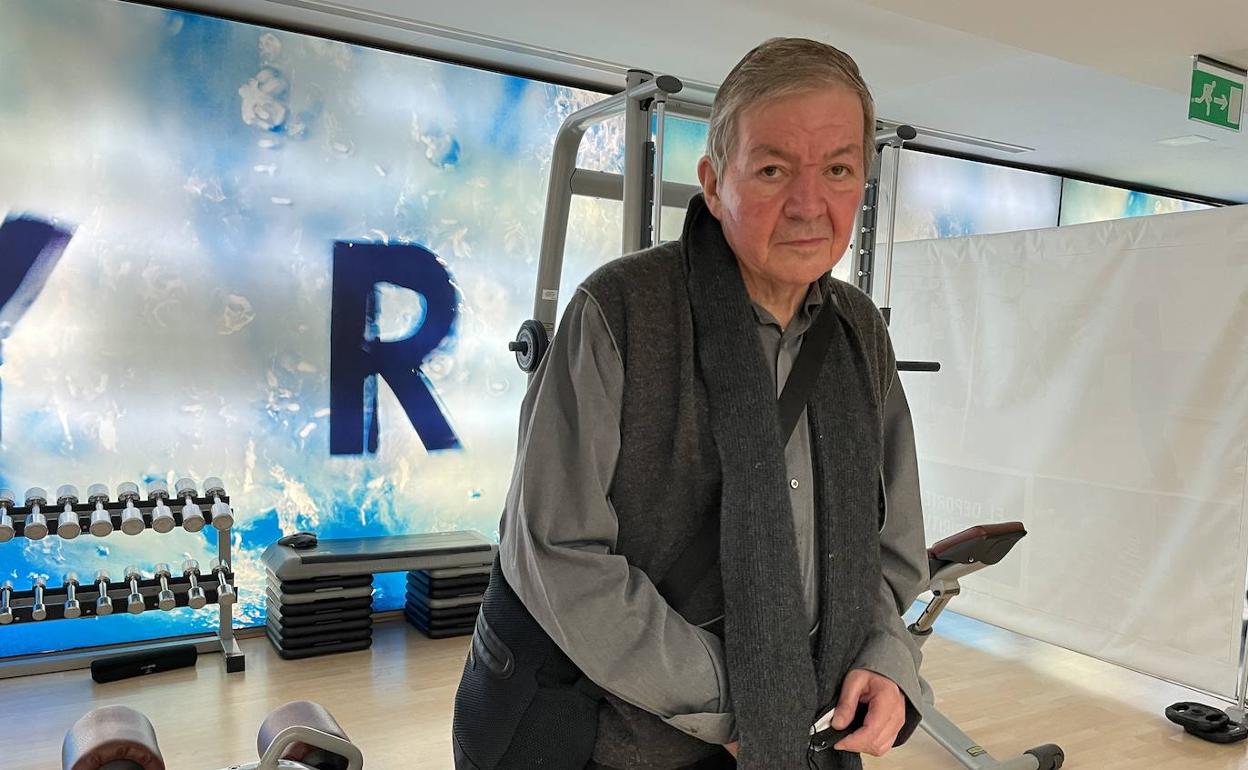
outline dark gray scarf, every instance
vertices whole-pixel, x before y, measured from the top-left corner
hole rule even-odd
[[[720,564],[725,602],[725,642],[732,699],[740,737],[739,768],[806,768],[810,725],[836,702],[844,677],[867,636],[880,582],[878,523],[882,430],[880,407],[860,338],[841,314],[808,408],[813,447],[822,583],[820,631],[813,660],[806,622],[774,381],[768,370],[739,267],[720,226],[699,195],[689,204],[684,235],[698,361],[707,390],[712,428],[722,467]],[[859,755],[828,751],[835,755],[820,762],[823,767],[850,770],[862,768]],[[830,293],[820,312],[840,312]]]

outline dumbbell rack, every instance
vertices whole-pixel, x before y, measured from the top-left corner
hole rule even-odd
[[[0,660],[0,679],[85,668],[94,660],[115,655],[158,651],[167,648],[194,644],[200,653],[220,651],[224,655],[227,674],[245,671],[245,658],[233,634],[232,608],[238,594],[230,591],[221,602],[219,574],[224,573],[226,583],[234,586],[231,555],[232,526],[217,530],[218,561],[225,568],[218,574],[205,568],[198,577],[198,584],[204,591],[207,605],[220,604],[220,620],[217,634],[151,642],[129,643],[57,653],[29,655]],[[35,592],[33,588],[11,592],[12,623],[0,629],[26,623],[65,619],[64,608],[68,593],[65,587],[48,585],[44,590],[45,621],[35,621],[32,616]],[[80,574],[76,597],[80,605],[81,617],[95,617],[99,588],[89,574]],[[113,614],[128,614],[125,603],[131,592],[131,583],[120,575],[111,575],[106,594],[115,601]],[[139,593],[144,597],[144,611],[159,610],[159,594],[163,588],[159,578],[145,578],[138,581]],[[190,579],[183,575],[174,575],[167,579],[168,588],[173,592],[177,608],[188,606]],[[91,516],[98,510],[94,502],[72,503],[72,511],[78,515],[82,538],[95,538],[90,532]],[[212,505],[219,500],[229,506],[230,496],[222,494],[215,497],[196,494],[191,499],[202,511],[205,530],[212,526]],[[121,532],[122,514],[128,508],[125,501],[102,502],[102,507],[110,513],[114,537],[132,537]],[[14,530],[13,540],[25,537],[26,520],[32,512],[28,506],[8,507]],[[159,501],[135,499],[132,504],[142,515],[145,530],[152,530],[153,512]],[[165,503],[172,511],[176,528],[183,528],[182,504],[184,497],[171,493]],[[40,512],[53,524],[63,512],[65,505],[49,503],[40,506]],[[43,539],[59,537],[54,525]]]

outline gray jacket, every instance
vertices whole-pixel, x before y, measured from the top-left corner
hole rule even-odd
[[[736,739],[722,641],[711,632],[690,624],[669,607],[646,575],[615,555],[616,519],[609,492],[620,447],[619,417],[624,377],[622,361],[597,301],[582,287],[569,303],[553,342],[524,399],[516,465],[500,528],[500,562],[506,578],[538,623],[591,680],[622,700],[658,716],[669,725],[713,744]],[[885,522],[881,534],[882,581],[875,612],[885,620],[888,636],[872,638],[853,666],[873,671],[895,681],[912,704],[918,703],[920,654],[900,616],[926,586],[928,574],[912,425],[901,381],[895,376],[885,403]],[[805,603],[813,632],[819,604],[813,473],[809,430],[804,415],[785,449]],[[795,318],[784,330],[768,312],[755,304],[758,332],[774,374],[777,394],[783,389],[813,315],[824,301],[836,301],[814,285]]]

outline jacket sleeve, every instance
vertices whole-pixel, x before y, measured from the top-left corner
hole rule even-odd
[[[901,617],[927,585],[929,577],[913,427],[907,401],[898,374],[894,375],[885,403],[884,440],[884,458],[881,483],[885,502],[885,521],[880,533],[882,577],[874,610],[873,631],[852,667],[872,671],[895,681],[906,699],[906,721],[894,745],[905,744],[922,719],[915,705],[920,702],[921,690],[918,671],[922,658],[920,650]]]
[[[535,620],[590,680],[623,700],[660,717],[671,726],[710,743],[730,743],[735,726],[731,712],[722,642],[712,633],[690,624],[665,602],[648,576],[615,552],[619,523],[608,495],[620,449],[620,416],[624,368],[599,305],[582,289],[571,299],[549,350],[532,381],[523,402],[517,458],[500,528],[500,563],[506,579]]]

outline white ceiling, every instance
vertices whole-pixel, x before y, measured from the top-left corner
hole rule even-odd
[[[490,0],[423,3],[395,0],[173,0],[183,6],[318,31],[512,69],[619,88],[622,68],[637,67],[704,83],[717,84],[741,54],[765,38],[777,35],[813,36],[843,48],[856,58],[874,92],[880,117],[1035,148],[1034,152],[1014,156],[976,149],[974,154],[1214,198],[1248,202],[1248,136],[1186,120],[1192,53],[1202,53],[1248,67],[1248,3],[1244,0],[1192,0],[1181,7],[1149,0],[1050,0],[1046,5],[991,0],[775,0],[765,3],[748,0],[543,0],[540,4]],[[1196,133],[1216,141],[1178,148],[1156,144],[1159,140]]]

